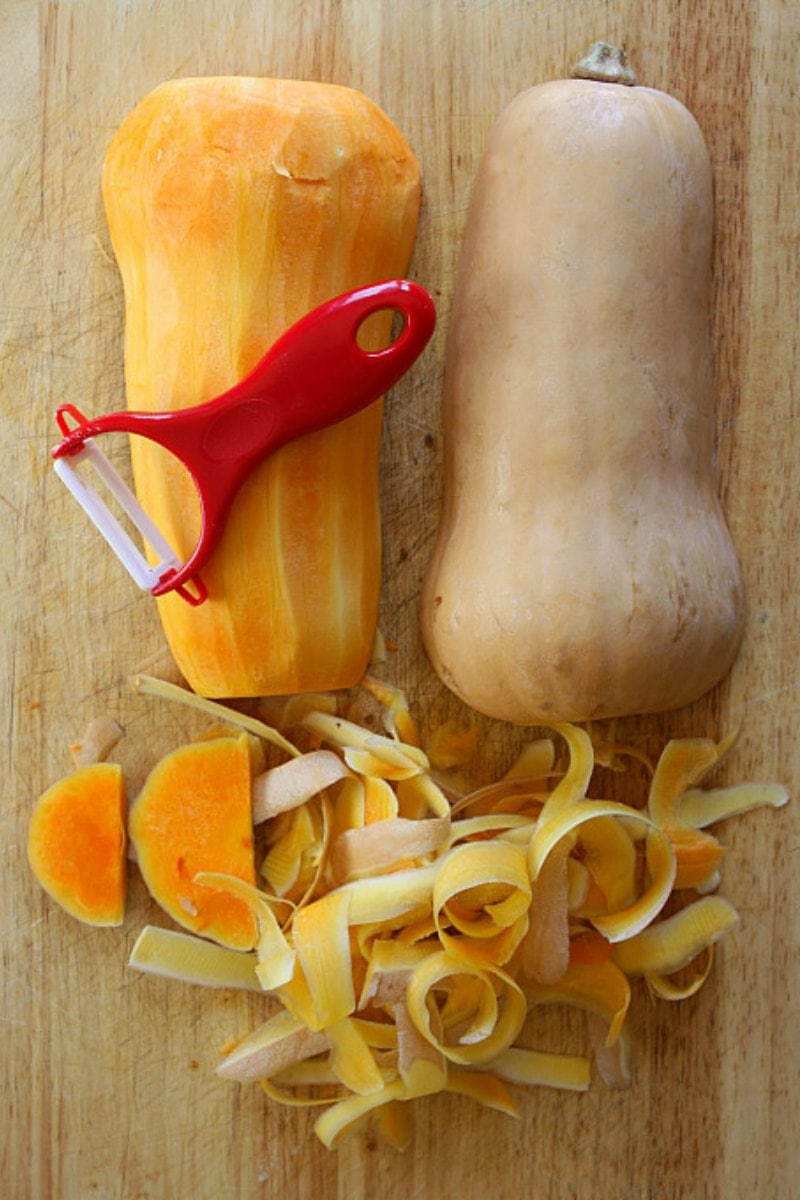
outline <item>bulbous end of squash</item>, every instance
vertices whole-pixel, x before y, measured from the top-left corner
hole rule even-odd
[[[27,850],[30,866],[39,884],[70,915],[92,926],[119,926],[124,919],[127,874],[125,821],[126,803],[123,773],[118,763],[96,763],[79,770],[50,787],[37,801],[30,824]]]
[[[258,933],[251,908],[241,899],[221,890],[194,881],[201,871],[232,876],[250,883],[255,883],[251,796],[251,750],[247,735],[218,737],[185,745],[165,757],[152,770],[131,809],[129,831],[141,875],[152,897],[175,922],[220,944],[240,950],[252,949]]]

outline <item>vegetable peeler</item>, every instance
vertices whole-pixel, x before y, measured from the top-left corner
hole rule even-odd
[[[401,378],[421,354],[434,331],[436,316],[432,298],[422,287],[405,279],[394,279],[350,290],[315,308],[281,335],[247,376],[213,400],[186,409],[164,412],[120,411],[89,420],[72,404],[62,404],[55,417],[63,438],[51,451],[55,470],[117,554],[138,585],[156,597],[174,591],[192,605],[202,604],[208,594],[199,572],[216,545],[235,494],[256,464],[290,441],[343,420],[378,399]],[[201,530],[191,555],[182,563],[93,439],[107,432],[135,433],[161,445],[183,463],[193,479],[201,504]],[[90,463],[159,560],[151,565],[98,494],[76,469],[81,462]],[[381,350],[365,350],[358,342],[359,327],[375,312],[395,310],[403,320],[398,336]]]

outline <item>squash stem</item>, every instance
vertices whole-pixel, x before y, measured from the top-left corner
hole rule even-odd
[[[632,86],[637,82],[635,73],[628,64],[625,50],[600,41],[591,45],[585,57],[575,64],[571,71],[571,78],[595,80]]]

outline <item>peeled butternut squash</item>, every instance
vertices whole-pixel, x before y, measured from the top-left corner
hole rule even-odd
[[[125,295],[125,370],[128,407],[146,411],[182,408],[212,398],[246,375],[280,334],[309,310],[348,289],[406,273],[416,231],[420,191],[418,164],[406,141],[381,110],[353,89],[326,84],[241,77],[171,80],[152,91],[125,120],[108,147],[103,173],[103,197]],[[173,593],[157,600],[163,627],[177,664],[192,688],[202,695],[224,697],[290,693],[351,686],[364,672],[374,641],[381,569],[378,473],[382,411],[380,402],[339,424],[286,446],[258,468],[236,498],[221,544],[202,573],[210,598],[195,608]],[[135,438],[131,456],[138,499],[180,555],[187,558],[197,538],[200,517],[194,486],[184,471],[150,443]],[[377,346],[388,337],[391,314],[379,314],[362,333]]]
[[[122,768],[115,763],[96,762],[79,769],[48,788],[37,801],[32,814],[28,837],[28,860],[36,880],[62,908],[78,920],[93,926],[119,926],[124,920],[127,879],[126,840],[126,796]]]
[[[677,99],[634,83],[621,55],[600,45],[573,78],[532,87],[513,100],[492,130],[474,185],[448,333],[443,414],[446,460],[445,498],[438,540],[425,582],[421,617],[426,649],[439,676],[464,701],[492,717],[519,723],[574,721],[670,709],[693,701],[715,685],[732,665],[743,627],[743,589],[739,566],[716,491],[713,465],[714,383],[709,334],[713,202],[709,156],[696,121]]]

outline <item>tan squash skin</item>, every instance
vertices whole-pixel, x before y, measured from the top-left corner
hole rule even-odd
[[[518,723],[550,723],[667,710],[696,700],[718,682],[733,662],[743,627],[743,591],[739,566],[715,490],[713,466],[714,388],[709,336],[712,182],[707,150],[695,120],[677,100],[648,88],[575,79],[538,85],[514,99],[494,128],[475,183],[448,334],[444,407],[447,488],[438,541],[425,581],[421,617],[427,651],[439,676],[462,699],[484,714]]]
[[[347,289],[406,273],[416,231],[420,194],[419,167],[405,139],[377,107],[355,90],[326,84],[237,77],[169,81],[146,97],[120,127],[107,152],[102,183],[108,223],[124,286],[126,398],[131,409],[160,410],[186,407],[216,396],[246,374],[281,332],[315,306]],[[285,447],[253,474],[234,503],[222,543],[202,573],[210,599],[195,609],[173,593],[158,601],[164,631],[178,666],[195,692],[220,697],[280,694],[350,686],[361,677],[373,647],[381,572],[378,476],[382,410],[378,402],[347,421]],[[132,453],[138,499],[184,558],[193,548],[199,527],[195,488],[159,449],[136,438]]]

